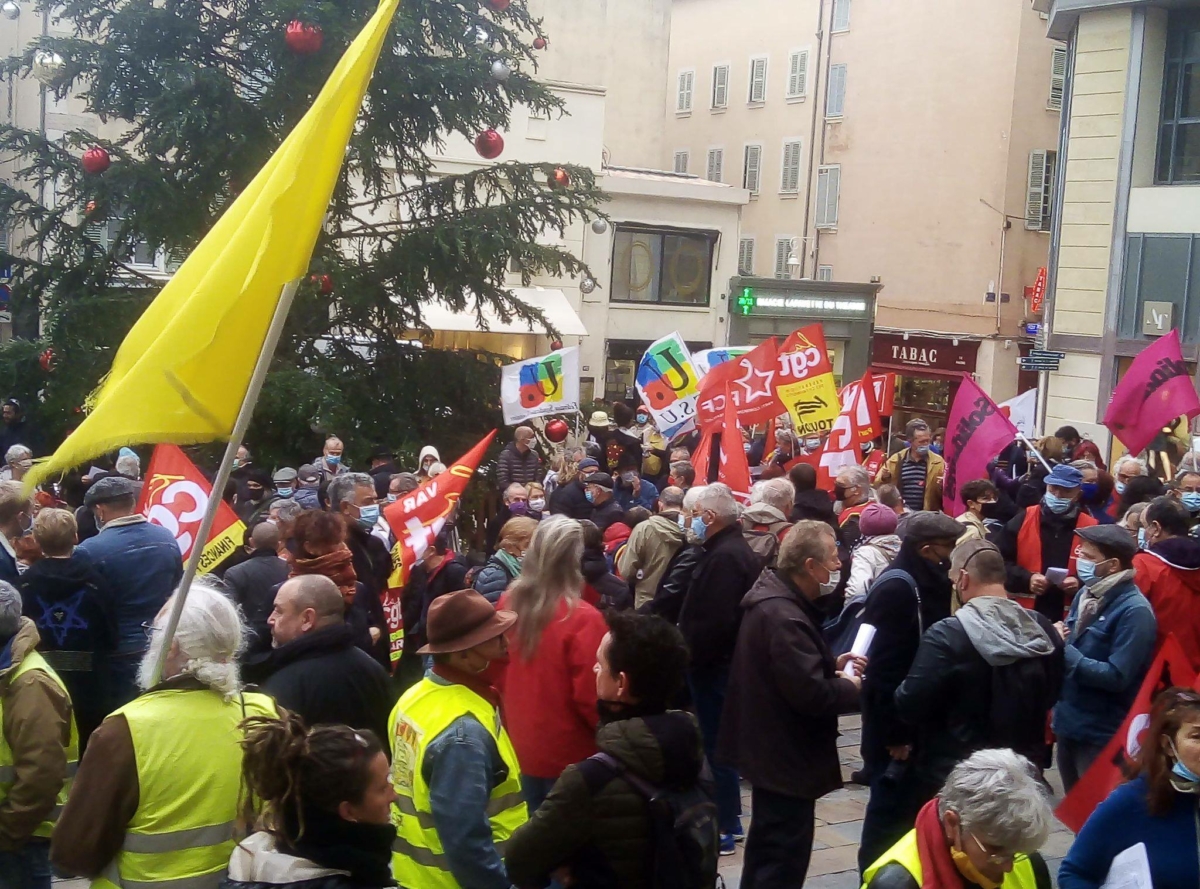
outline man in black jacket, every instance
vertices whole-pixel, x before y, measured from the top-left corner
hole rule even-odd
[[[430,604],[438,597],[467,587],[466,578],[469,568],[466,559],[453,550],[449,531],[443,530],[424,552],[412,570],[401,599],[402,617],[405,634],[404,648],[396,672],[396,683],[402,691],[419,681],[424,673],[424,663],[417,650],[426,643],[425,621]]]
[[[729,487],[719,482],[705,487],[697,496],[693,510],[693,526],[704,551],[694,571],[680,610],[679,625],[692,654],[688,680],[709,759],[713,760],[720,729],[722,711],[741,618],[740,603],[761,572],[761,563],[742,535],[736,502]],[[735,841],[742,836],[740,791],[736,769],[714,764],[722,854],[733,854]]]
[[[387,738],[387,719],[394,701],[388,672],[355,644],[354,633],[344,622],[344,601],[334,581],[321,575],[303,575],[285,582],[279,589],[269,621],[275,647],[263,667],[266,675],[261,688],[283,707],[300,715],[308,726],[325,723],[338,724],[374,731],[379,738]]]
[[[228,569],[222,579],[232,594],[233,601],[241,608],[248,627],[255,637],[247,646],[253,649],[264,647],[269,634],[267,620],[273,608],[274,589],[288,578],[289,564],[278,556],[280,537],[278,527],[271,522],[262,522],[254,527],[250,534],[249,546],[250,554],[247,560]]]
[[[329,482],[327,493],[330,511],[341,515],[346,525],[346,543],[351,552],[356,576],[366,595],[366,604],[373,618],[383,620],[382,602],[383,593],[387,589],[392,568],[392,560],[386,544],[373,533],[380,515],[374,482],[366,473],[347,472],[338,475]],[[390,644],[386,634],[372,644],[372,653],[383,667],[390,667]]]
[[[585,457],[578,462],[575,475],[571,480],[559,486],[550,496],[548,506],[550,514],[567,516],[577,520],[590,520],[594,510],[592,505],[587,499],[583,478],[599,469],[599,463],[595,458]]]
[[[824,522],[836,531],[838,527],[833,508],[833,501],[827,492],[817,488],[817,476],[815,468],[811,464],[799,463],[789,471],[788,476],[795,488],[795,505],[790,517],[792,521],[811,520]]]
[[[610,525],[624,520],[624,510],[616,501],[614,493],[615,484],[612,476],[600,471],[589,473],[583,480],[588,501],[594,506],[590,519],[603,533]]]

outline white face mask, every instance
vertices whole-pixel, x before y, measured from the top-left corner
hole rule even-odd
[[[830,573],[829,580],[819,584],[819,595],[823,596],[833,594],[836,590],[840,583],[841,577],[840,569]]]

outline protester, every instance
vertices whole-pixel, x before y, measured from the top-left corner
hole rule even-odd
[[[514,432],[513,441],[507,444],[500,453],[497,464],[497,487],[504,492],[513,484],[525,485],[541,479],[543,474],[541,459],[533,447],[535,436],[534,430],[527,426],[518,426]]]
[[[72,702],[64,682],[36,649],[41,638],[32,620],[21,616],[22,595],[9,583],[0,581],[0,707],[3,713],[0,738],[0,886],[16,889],[50,889],[51,881],[49,858],[50,840],[60,805],[65,804],[79,756],[79,737],[72,714]]]
[[[0,418],[3,422],[4,429],[0,434],[0,453],[5,453],[15,445],[23,445],[29,448],[35,456],[44,453],[41,436],[32,423],[26,418],[23,406],[16,398],[8,398],[0,408]]]
[[[1137,777],[1118,787],[1094,810],[1075,839],[1058,873],[1058,885],[1063,889],[1099,889],[1105,884],[1115,857],[1138,843],[1145,845],[1150,883],[1155,889],[1190,889],[1200,882],[1200,826],[1197,822],[1196,794],[1200,784],[1200,694],[1190,689],[1171,687],[1156,697],[1148,726],[1141,739]]]
[[[708,757],[713,762],[741,616],[740,603],[762,572],[761,562],[743,538],[738,521],[738,506],[729,487],[719,482],[705,487],[697,497],[691,527],[703,551],[686,588],[679,614],[679,626],[692,654],[687,683],[694,702]],[[734,843],[743,835],[737,772],[731,767],[714,763],[722,855],[734,853]]]
[[[527,488],[523,485],[518,483],[512,483],[503,490],[502,501],[495,515],[489,520],[486,528],[485,545],[488,554],[494,553],[501,530],[512,517],[527,517],[529,512],[528,503],[529,496]]]
[[[319,489],[322,479],[322,472],[314,464],[303,464],[298,468],[297,481],[297,488],[292,497],[306,510],[320,509]]]
[[[0,580],[14,584],[18,584],[20,575],[14,542],[31,528],[32,502],[19,481],[0,481]]]
[[[795,488],[787,478],[776,478],[756,483],[750,493],[750,505],[742,512],[740,520],[744,536],[751,548],[760,559],[763,568],[774,566],[781,541],[793,524],[789,517],[795,502]]]
[[[574,464],[568,464],[560,475],[557,487],[550,496],[549,507],[550,514],[563,515],[578,520],[590,519],[594,508],[587,498],[583,477],[599,470],[599,463],[595,458],[584,457]]]
[[[1113,517],[1108,513],[1112,501],[1113,479],[1108,474],[1099,470],[1095,464],[1089,460],[1075,460],[1070,465],[1074,468],[1078,469],[1082,476],[1080,508],[1100,524],[1113,523]]]
[[[508,520],[501,530],[496,550],[475,576],[473,587],[493,605],[498,602],[502,593],[521,574],[523,557],[531,544],[533,535],[539,522],[526,516],[517,516]]]
[[[600,471],[594,471],[584,477],[585,495],[594,510],[589,518],[602,532],[614,523],[622,521],[625,512],[616,500],[614,494],[614,482],[612,476]]]
[[[837,517],[839,543],[842,548],[839,553],[845,563],[849,555],[861,538],[859,523],[859,516],[872,500],[869,473],[859,465],[843,466],[838,470],[835,480],[835,496],[834,511]]]
[[[698,728],[691,714],[670,708],[683,685],[688,652],[678,629],[658,617],[611,612],[606,615],[608,628],[595,655],[594,685],[601,720],[595,744],[608,759],[591,758],[567,767],[535,814],[509,839],[505,859],[510,879],[521,889],[544,886],[550,875],[565,868],[570,876],[567,886],[619,885],[624,889],[655,889],[653,861],[655,827],[641,782],[678,794],[699,792],[704,757]],[[712,870],[708,885],[716,884],[716,856],[703,863]]]
[[[385,500],[389,489],[390,479],[400,471],[395,462],[395,451],[384,445],[373,445],[368,456],[369,466],[367,471],[373,480],[376,492],[377,501],[381,503]]]
[[[837,744],[839,715],[856,710],[865,660],[847,653],[835,659],[821,637],[822,615],[814,602],[837,589],[840,569],[835,536],[827,524],[808,520],[793,525],[780,548],[777,568],[763,571],[741,603],[743,613],[721,723],[717,761],[733,765],[752,786],[752,808],[741,885],[757,889],[803,886],[807,872],[815,827],[815,800],[842,786]],[[858,675],[844,672],[853,660]]]
[[[0,472],[0,479],[21,481],[27,472],[32,468],[33,462],[31,449],[24,445],[18,444],[10,447],[4,454],[4,468]]]
[[[234,846],[232,826],[239,813],[242,755],[238,725],[249,716],[276,716],[276,705],[265,695],[242,691],[236,658],[244,632],[235,606],[208,580],[192,582],[168,646],[164,631],[179,592],[173,595],[147,626],[150,643],[137,672],[142,695],[110,715],[93,734],[72,789],[52,836],[51,860],[59,872],[93,879],[95,885],[149,883],[215,885],[227,866]],[[166,650],[161,681],[155,668]]]
[[[1134,455],[1126,453],[1117,459],[1113,465],[1113,474],[1115,481],[1115,491],[1119,498],[1124,495],[1129,482],[1138,477],[1146,476],[1148,471],[1146,462]]]
[[[394,702],[388,673],[377,661],[356,646],[354,630],[345,623],[345,610],[341,592],[329,578],[319,575],[306,575],[286,580],[278,590],[268,622],[274,648],[261,666],[259,687],[287,711],[298,714],[307,725],[342,724],[374,732],[380,737],[386,737],[387,717]]]
[[[1148,503],[1157,497],[1174,493],[1155,477],[1151,475],[1133,477],[1127,484],[1125,493],[1121,498],[1121,504],[1117,514],[1127,513],[1129,509],[1140,503]]]
[[[1188,512],[1194,527],[1200,520],[1200,471],[1194,470],[1181,470],[1171,487],[1171,493],[1181,501]]]
[[[695,485],[695,470],[690,462],[681,461],[671,464],[668,485],[678,487],[686,493],[689,490]]]
[[[810,520],[823,521],[836,530],[838,526],[834,511],[833,502],[828,493],[817,488],[817,471],[811,464],[801,463],[789,470],[788,477],[793,484],[796,492],[794,506],[790,516],[792,521]]]
[[[391,823],[391,805],[396,797],[390,780],[388,760],[376,735],[343,726],[317,726],[308,730],[297,716],[289,714],[277,719],[253,718],[244,725],[243,779],[247,787],[265,805],[259,831],[246,838],[234,849],[223,889],[265,889],[269,887],[301,889],[358,889],[391,886],[391,848],[396,832]]]
[[[653,599],[661,580],[674,556],[685,543],[685,535],[682,520],[683,490],[676,487],[666,487],[659,494],[656,514],[633,529],[617,563],[619,574],[633,585],[635,607],[640,609]]]
[[[148,522],[145,516],[136,512],[135,483],[119,475],[98,480],[88,489],[84,504],[95,516],[100,534],[78,545],[79,552],[88,558],[115,596],[119,638],[118,649],[112,660],[111,706],[120,706],[135,697],[137,665],[147,643],[143,626],[153,619],[182,578],[183,570],[180,549],[172,533],[162,526]],[[2,530],[4,499],[0,492],[0,526]]]
[[[387,503],[394,503],[404,495],[418,489],[422,483],[414,473],[400,472],[391,476],[387,489]]]
[[[1098,446],[1093,442],[1082,437],[1074,426],[1062,426],[1055,431],[1054,436],[1062,443],[1064,456],[1071,460],[1086,460],[1092,462],[1098,469],[1103,470],[1107,468],[1103,460]]]
[[[381,518],[373,480],[366,473],[348,472],[340,475],[330,482],[327,491],[330,511],[341,515],[346,525],[346,543],[352,555],[352,562],[357,580],[363,584],[368,601],[379,600],[388,587],[393,567],[391,554],[387,545],[372,533]]]
[[[989,504],[994,504],[999,496],[997,488],[987,479],[974,479],[963,484],[960,489],[960,496],[966,508],[957,518],[964,530],[958,541],[959,545],[971,540],[986,540],[990,538],[984,522],[984,514]]]
[[[276,496],[280,500],[292,498],[295,493],[297,485],[298,473],[296,469],[289,467],[284,467],[275,471],[272,476],[272,480]]]
[[[1153,657],[1157,629],[1153,609],[1134,583],[1133,557],[1138,551],[1135,543],[1124,530],[1109,524],[1082,528],[1077,570],[1084,587],[1073,603],[1065,623],[1058,626],[1066,642],[1066,674],[1060,701],[1054,711],[1053,727],[1058,741],[1058,763],[1064,786],[1068,791],[1075,785],[1125,719]]]
[[[336,435],[330,435],[325,440],[321,456],[314,460],[311,465],[316,470],[320,477],[319,484],[323,485],[328,483],[331,479],[349,470],[343,462],[344,444]]]
[[[424,480],[429,478],[429,470],[435,464],[441,462],[440,454],[437,448],[427,445],[421,448],[418,458],[418,467],[415,473],[419,480]]]
[[[482,676],[492,662],[504,657],[508,650],[505,635],[517,620],[515,613],[498,611],[473,589],[440,596],[431,607],[427,627],[429,641],[418,653],[432,655],[433,667],[425,677],[401,697],[390,717],[387,736],[392,741],[393,781],[398,797],[391,812],[397,831],[393,859],[393,876],[404,887],[457,885],[474,889],[511,889],[500,851],[515,830],[528,820],[516,753],[500,718],[499,696]]]
[[[623,511],[636,506],[653,509],[659,493],[656,485],[640,475],[641,459],[623,454],[618,462],[617,476],[614,480],[615,491],[614,498]]]
[[[693,519],[697,513],[697,501],[707,486],[692,487],[685,493],[681,515],[684,532],[684,542],[669,562],[663,574],[652,600],[639,608],[641,612],[662,616],[673,624],[677,624],[684,599],[697,568],[706,551],[693,526]]]
[[[849,578],[845,586],[846,599],[860,596],[865,597],[875,581],[898,555],[902,541],[896,533],[897,517],[893,510],[880,503],[870,503],[859,516],[860,542],[851,555]]]
[[[912,511],[931,510],[941,510],[941,480],[945,471],[945,461],[937,454],[930,451],[932,434],[927,423],[920,419],[909,420],[905,428],[906,437],[909,443],[907,450],[891,455],[874,480],[876,484],[891,483],[897,486],[906,507]]]
[[[91,734],[113,707],[111,696],[111,659],[119,640],[116,613],[116,594],[99,574],[89,559],[76,551],[77,531],[73,515],[66,509],[42,509],[34,519],[33,533],[45,556],[22,574],[19,584],[23,614],[34,622],[40,639],[38,647],[47,664],[57,672],[70,695],[82,750]]]
[[[286,580],[290,572],[288,561],[279,557],[280,533],[278,526],[270,522],[263,522],[253,528],[249,540],[249,559],[228,569],[224,574],[223,581],[230,592],[232,600],[239,606],[245,621],[248,633],[261,642],[269,636],[267,620],[271,612],[276,588]]]
[[[1189,535],[1189,521],[1187,511],[1177,499],[1161,496],[1148,505],[1142,513],[1138,537],[1140,552],[1134,556],[1135,582],[1151,605],[1157,621],[1156,651],[1169,635],[1173,634],[1194,668],[1200,671],[1200,541]]]
[[[543,517],[546,511],[547,503],[547,496],[543,484],[539,482],[532,482],[526,486],[529,498],[528,505],[529,515],[536,520],[540,521]]]
[[[652,480],[659,486],[664,481],[668,468],[667,440],[658,429],[648,409],[643,405],[638,405],[635,417],[636,425],[631,433],[640,440],[644,457],[640,470],[642,476]]]
[[[921,887],[990,887],[994,889],[1050,889],[1052,884],[1048,868],[1037,850],[1044,844],[1053,823],[1050,802],[1029,761],[1009,749],[989,749],[976,752],[955,766],[938,796],[924,805],[915,821],[915,826],[864,871],[863,889],[917,889]]]
[[[272,476],[263,469],[251,468],[245,475],[241,483],[235,502],[235,514],[250,528],[267,515],[270,505],[275,498]]]
[[[613,523],[603,535],[597,526],[589,520],[580,521],[583,534],[583,547],[581,563],[583,582],[582,599],[595,607],[604,610],[612,609],[625,610],[633,607],[633,596],[628,582],[610,571],[611,560],[606,553],[606,541],[609,535],[620,530],[629,531],[623,523]]]

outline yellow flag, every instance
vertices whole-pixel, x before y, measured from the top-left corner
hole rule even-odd
[[[371,20],[348,48],[308,112],[241,195],[231,205],[138,320],[121,345],[110,371],[94,394],[92,411],[51,457],[38,463],[25,479],[29,487],[122,445],[156,442],[188,444],[229,438],[284,285],[304,275],[338,176],[360,106],[399,0],[382,0]]]

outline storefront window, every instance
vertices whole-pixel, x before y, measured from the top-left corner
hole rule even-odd
[[[614,238],[613,276],[610,292],[612,302],[660,303],[708,306],[709,300],[715,233],[697,233],[624,227],[618,226]]]

